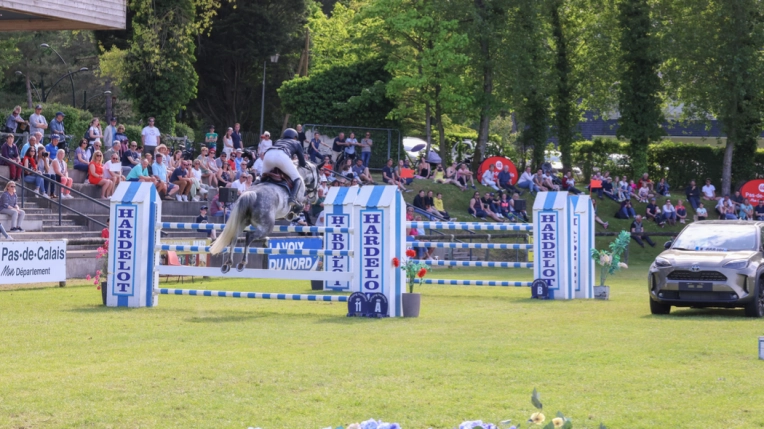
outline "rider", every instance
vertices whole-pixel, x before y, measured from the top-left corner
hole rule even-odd
[[[277,141],[265,153],[263,160],[263,172],[269,172],[278,168],[294,182],[290,192],[289,201],[291,205],[301,205],[297,197],[297,193],[300,189],[300,183],[302,179],[291,158],[296,155],[300,167],[306,167],[302,144],[297,139],[299,134],[295,129],[289,128],[282,133],[282,138]]]

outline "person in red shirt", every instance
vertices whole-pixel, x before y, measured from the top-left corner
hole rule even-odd
[[[101,232],[101,238],[108,239],[109,237],[109,232],[110,220],[108,217],[106,220],[106,226]]]
[[[637,183],[638,187],[637,189],[641,188],[643,184],[647,184],[651,192],[651,194],[654,190],[654,182],[649,179],[648,174],[649,173],[644,173]]]

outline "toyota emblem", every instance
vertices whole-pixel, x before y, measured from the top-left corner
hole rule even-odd
[[[699,272],[700,270],[700,266],[696,264],[695,264],[691,266],[690,269],[691,272]]]

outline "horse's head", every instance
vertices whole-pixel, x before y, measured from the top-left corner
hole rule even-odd
[[[310,203],[315,203],[318,198],[317,190],[319,183],[319,176],[318,169],[315,164],[309,161],[306,161],[306,167],[300,168],[303,179],[305,186],[305,193],[306,197]]]

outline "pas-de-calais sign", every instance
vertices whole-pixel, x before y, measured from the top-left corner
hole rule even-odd
[[[572,252],[568,244],[568,228],[569,224],[568,215],[568,192],[542,192],[537,195],[533,210],[534,248],[535,259],[534,268],[534,279],[542,279],[548,283],[548,299],[574,299],[574,294],[570,275]]]
[[[326,209],[324,216],[324,223],[325,227],[352,228],[351,222],[353,210],[353,204],[358,194],[359,187],[331,187],[323,203]],[[330,233],[325,235],[324,250],[352,250],[352,235],[348,233]],[[337,272],[347,272],[357,268],[351,266],[351,256],[324,256],[324,271]],[[351,283],[347,281],[332,280],[324,282],[324,290],[341,291],[351,291]]]
[[[12,241],[4,242],[0,254],[0,284],[17,284],[59,282],[66,281],[66,240],[56,241]]]

